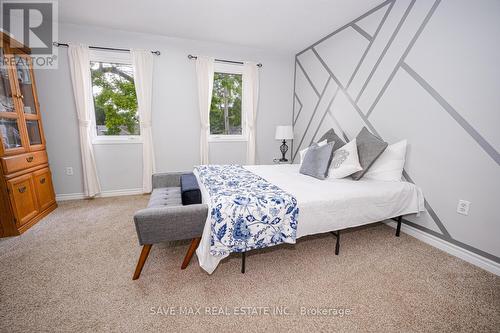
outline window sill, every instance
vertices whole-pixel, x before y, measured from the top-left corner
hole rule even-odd
[[[218,136],[209,136],[208,142],[210,143],[215,142],[246,142],[247,140],[248,139],[244,136],[236,135],[222,135]]]
[[[111,145],[122,144],[143,144],[142,137],[138,136],[129,136],[119,137],[114,136],[116,137],[102,137],[94,138],[92,142],[93,145],[108,145],[113,144]]]

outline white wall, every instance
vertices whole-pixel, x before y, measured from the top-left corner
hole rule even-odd
[[[405,168],[411,179],[422,188],[428,204],[428,212],[420,217],[407,217],[410,225],[500,264],[500,219],[497,209],[500,196],[500,93],[500,45],[497,40],[500,33],[500,2],[496,0],[469,1],[465,0],[417,0],[412,7],[412,0],[396,0],[384,22],[384,15],[391,4],[359,21],[355,24],[366,29],[370,40],[350,26],[298,54],[296,81],[295,142],[304,136],[304,146],[332,127],[353,138],[364,125],[390,143],[407,138],[409,143]],[[459,198],[472,202],[468,217],[456,213]],[[322,97],[318,97],[312,86],[321,92],[330,76],[333,82]],[[340,89],[330,108],[327,107],[330,92],[339,85]],[[297,99],[304,105],[297,117],[299,106]],[[312,112],[319,99],[318,113]],[[294,144],[294,150],[304,148]],[[381,28],[375,37],[379,23]],[[307,129],[306,124],[315,124]]]
[[[256,157],[258,164],[271,164],[273,158],[279,155],[279,142],[274,140],[275,125],[291,123],[289,116],[292,106],[293,76],[293,56],[246,47],[128,32],[93,27],[62,24],[58,27],[60,42],[76,42],[92,45],[125,48],[141,48],[161,51],[161,56],[155,58],[153,101],[153,137],[156,153],[157,168],[159,172],[189,170],[199,162],[199,116],[197,106],[196,79],[194,62],[187,59],[187,54],[204,55],[225,59],[262,62],[260,89],[260,100],[256,131],[257,132]],[[37,70],[36,77],[49,156],[56,193],[60,195],[83,193],[77,121],[70,79],[66,48],[59,48],[59,66],[57,70]],[[104,192],[142,188],[142,146],[138,144],[120,145],[95,145],[98,172]],[[246,143],[241,142],[211,143],[209,156],[212,163],[245,163]],[[74,168],[74,176],[66,176],[64,170],[70,166]]]

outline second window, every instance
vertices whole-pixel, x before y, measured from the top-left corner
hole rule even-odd
[[[214,75],[213,89],[210,113],[210,134],[212,137],[219,138],[242,137],[244,134],[244,115],[242,111],[242,76],[240,66],[226,66],[217,64]]]

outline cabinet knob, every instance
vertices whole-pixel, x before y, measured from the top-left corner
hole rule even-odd
[[[24,187],[19,187],[18,190],[20,193],[24,193],[26,190],[26,186],[22,186]]]
[[[29,164],[30,163],[33,161],[34,157],[32,156],[30,156],[26,158],[26,160]]]
[[[45,178],[41,178],[40,181],[41,184],[43,184],[47,181],[46,180]]]

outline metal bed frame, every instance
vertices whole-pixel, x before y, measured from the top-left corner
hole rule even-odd
[[[336,237],[335,254],[335,255],[339,255],[340,245],[340,234],[341,230],[336,230],[338,231],[331,231],[330,233]],[[396,231],[395,236],[398,237],[400,236],[400,233],[402,221],[402,216],[398,216],[397,218],[393,218],[397,223]],[[241,273],[244,274],[246,270],[246,252],[242,252],[242,260]]]

